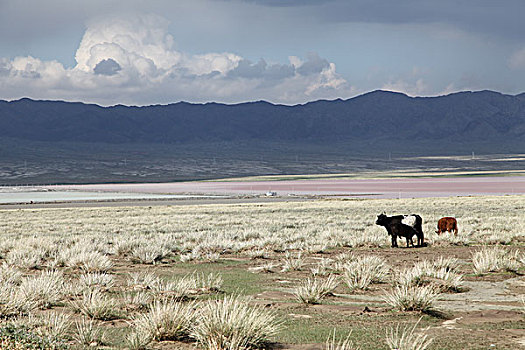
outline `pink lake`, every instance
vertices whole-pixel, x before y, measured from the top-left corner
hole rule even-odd
[[[276,181],[230,181],[155,183],[120,184],[67,185],[51,186],[53,190],[67,190],[134,193],[167,194],[199,194],[222,195],[262,195],[269,191],[276,192],[278,196],[301,195],[352,196],[375,198],[445,197],[453,196],[500,195],[525,194],[525,176],[510,176],[506,177],[452,177],[396,179],[331,179]]]

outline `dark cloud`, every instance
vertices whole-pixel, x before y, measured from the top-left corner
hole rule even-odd
[[[286,65],[274,64],[269,66],[268,66],[266,70],[266,76],[270,79],[284,79],[290,77],[294,75],[295,68],[290,65]]]
[[[257,63],[253,63],[249,60],[244,59],[240,61],[236,68],[228,73],[228,77],[234,78],[241,77],[241,78],[256,79],[281,80],[293,76],[295,72],[295,68],[291,65],[282,64],[276,64],[268,65],[264,59],[260,59]]]
[[[109,76],[117,74],[121,69],[121,66],[114,60],[110,58],[109,59],[105,59],[101,61],[95,66],[93,70],[95,74],[100,75],[105,75]]]
[[[297,68],[297,72],[302,75],[306,75],[317,74],[321,72],[324,69],[329,67],[329,63],[326,59],[322,58],[316,53],[310,53],[307,57],[307,61],[303,63],[300,67]]]
[[[521,40],[525,34],[525,22],[522,17],[525,12],[525,0],[465,0],[461,1],[453,0],[428,1],[414,0],[398,0],[394,1],[376,0],[327,0],[317,1],[287,0],[244,0],[250,2],[254,2],[262,6],[281,7],[296,7],[307,13],[308,17],[326,22],[352,22],[386,24],[423,24],[436,23],[454,26],[466,31],[502,36]]]

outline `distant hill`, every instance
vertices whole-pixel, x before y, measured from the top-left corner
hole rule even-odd
[[[490,91],[463,92],[437,97],[410,97],[400,93],[376,91],[346,100],[317,101],[295,106],[276,105],[262,101],[230,105],[215,103],[200,104],[180,103],[139,107],[121,106],[103,107],[91,104],[23,99],[0,103],[0,184],[15,183],[138,181],[165,181],[273,174],[336,173],[415,167],[422,169],[514,169],[524,167],[514,161],[488,163],[481,161],[443,160],[407,161],[408,157],[424,155],[464,155],[487,153],[525,153],[525,94],[513,96]]]
[[[0,101],[0,137],[5,137],[37,141],[57,141],[123,143],[174,143],[253,140],[297,142],[349,142],[354,143],[379,141],[399,145],[417,144],[422,141],[474,143],[482,142],[525,145],[525,94],[512,96],[490,91],[463,92],[437,97],[409,97],[403,94],[383,91],[374,91],[348,100],[318,101],[292,106],[276,105],[265,102],[256,102],[228,105],[215,103],[199,104],[181,103],[140,107],[115,106],[105,107],[88,104],[53,101],[36,101],[26,98],[12,102]]]

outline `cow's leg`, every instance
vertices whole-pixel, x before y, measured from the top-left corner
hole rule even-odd
[[[397,247],[397,236],[394,234],[393,233],[391,238],[392,240],[392,247]]]

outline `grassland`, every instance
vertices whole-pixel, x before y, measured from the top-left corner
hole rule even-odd
[[[427,349],[517,349],[525,343],[525,278],[525,196],[374,200],[321,200],[308,202],[220,205],[0,210],[0,317],[0,347],[76,348],[80,347],[182,349],[240,349],[244,347],[264,347],[270,349],[326,349],[325,341],[335,332],[335,343],[348,337],[355,349],[392,349],[386,338],[397,330],[413,330],[411,337],[423,336],[432,341]],[[383,228],[374,224],[376,215],[384,211],[389,214],[417,213],[423,217],[427,247],[408,249],[402,240],[399,248],[390,248],[390,240]],[[459,236],[434,234],[435,224],[441,216],[456,216],[460,230]],[[237,334],[239,345],[214,342],[210,334]],[[224,320],[239,320],[235,327]],[[220,319],[212,318],[216,314],[227,315]]]

